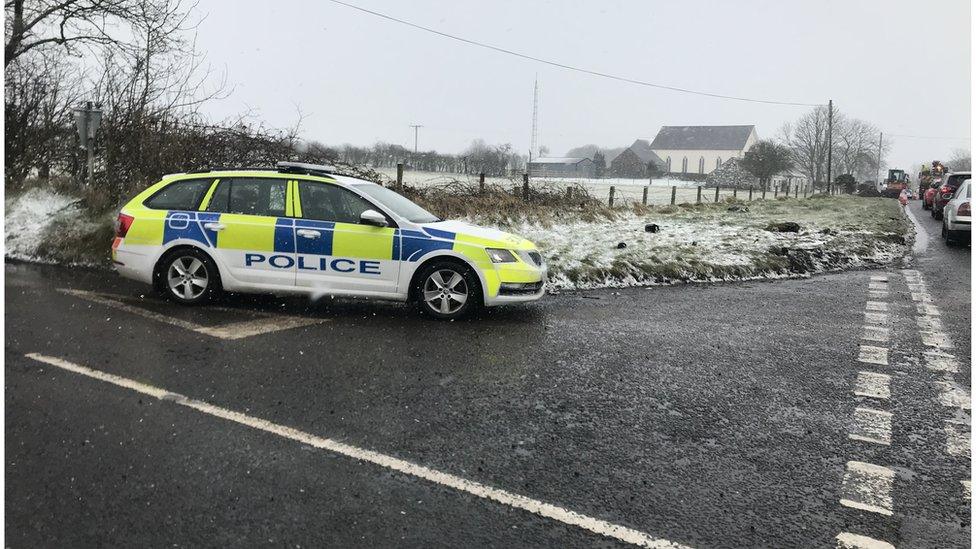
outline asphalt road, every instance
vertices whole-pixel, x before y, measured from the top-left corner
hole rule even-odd
[[[209,309],[181,309],[144,293],[147,289],[98,271],[14,264],[5,267],[6,546],[553,546],[621,546],[620,526],[655,540],[696,547],[833,546],[839,534],[857,534],[902,547],[967,547],[970,539],[969,462],[970,250],[945,248],[936,222],[911,205],[931,239],[907,264],[887,270],[849,272],[798,280],[597,291],[552,296],[536,305],[499,309],[462,323],[423,321],[401,305],[339,300],[310,305],[299,299],[230,299]],[[884,397],[855,395],[862,371],[889,377]],[[939,326],[920,333],[920,303],[937,309]],[[864,408],[891,426],[862,436]],[[888,351],[883,364],[863,362],[865,344]],[[887,341],[864,341],[871,325],[885,331]],[[146,386],[184,395],[155,398]],[[50,360],[86,367],[88,374],[62,368]],[[404,472],[397,459],[425,467]],[[932,368],[932,354],[952,371]],[[321,440],[348,445],[330,450]]]

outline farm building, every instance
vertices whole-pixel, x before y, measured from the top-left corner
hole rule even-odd
[[[737,126],[662,126],[649,148],[664,161],[665,171],[672,173],[686,173],[709,174],[730,158],[740,158],[758,139],[754,125],[741,125]]]
[[[594,177],[595,172],[593,161],[588,158],[555,157],[549,158],[544,157],[535,159],[528,163],[528,172],[531,177],[568,177],[589,178]]]
[[[658,173],[666,171],[664,161],[652,150],[648,141],[643,139],[638,139],[629,147],[616,156],[610,161],[609,170],[610,174],[616,177],[633,178],[644,178],[653,172]]]

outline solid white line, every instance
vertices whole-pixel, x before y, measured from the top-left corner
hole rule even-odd
[[[842,505],[852,508],[877,513],[888,516],[893,515],[893,509],[891,493],[895,477],[894,471],[888,468],[864,462],[848,461],[842,485],[842,493],[846,496],[839,499]]]
[[[858,361],[865,363],[883,365],[888,365],[888,349],[869,345],[860,345]]]
[[[207,326],[180,319],[123,302],[119,298],[112,295],[82,290],[61,288],[60,292],[160,322],[220,339],[229,340],[241,339],[258,335],[326,322],[330,319],[321,318],[268,315],[261,313],[262,318],[253,320],[236,322],[215,326]]]
[[[429,468],[398,458],[315,435],[224,408],[122,377],[85,367],[59,358],[29,352],[25,357],[69,371],[193,409],[206,414],[260,430],[313,447],[319,448],[425,480],[446,487],[528,512],[627,543],[650,548],[682,548],[687,547],[668,540],[653,537],[643,532],[582,514],[554,505]]]
[[[888,412],[866,408],[856,408],[854,416],[854,431],[847,436],[851,439],[870,442],[882,445],[890,445],[891,441],[891,436],[892,414]]]
[[[886,302],[878,301],[867,301],[865,306],[865,310],[870,311],[877,311],[888,312],[888,305]]]
[[[910,208],[904,208],[903,210],[912,222],[915,230],[915,241],[912,250],[915,255],[920,254],[924,252],[928,246],[929,238],[927,231],[919,222]],[[911,276],[918,275],[918,270],[902,270],[903,274],[907,277]]]
[[[837,549],[894,549],[893,545],[889,543],[865,536],[845,532],[841,532],[836,538],[837,542]]]
[[[890,381],[891,379],[889,375],[871,372],[861,371],[856,378],[854,394],[856,395],[879,399],[886,399],[890,398]]]

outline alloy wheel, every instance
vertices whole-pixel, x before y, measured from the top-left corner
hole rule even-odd
[[[451,269],[440,269],[432,273],[425,282],[423,289],[423,298],[428,307],[432,310],[445,315],[453,314],[463,307],[469,296],[468,285],[461,274]]]
[[[200,259],[190,256],[180,256],[170,264],[167,274],[168,289],[177,297],[188,301],[198,298],[207,290],[209,283],[207,268]]]

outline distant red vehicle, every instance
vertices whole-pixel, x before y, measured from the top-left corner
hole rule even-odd
[[[932,210],[935,196],[938,191],[938,187],[941,186],[941,180],[937,183],[933,182],[925,191],[923,197],[923,210]]]

